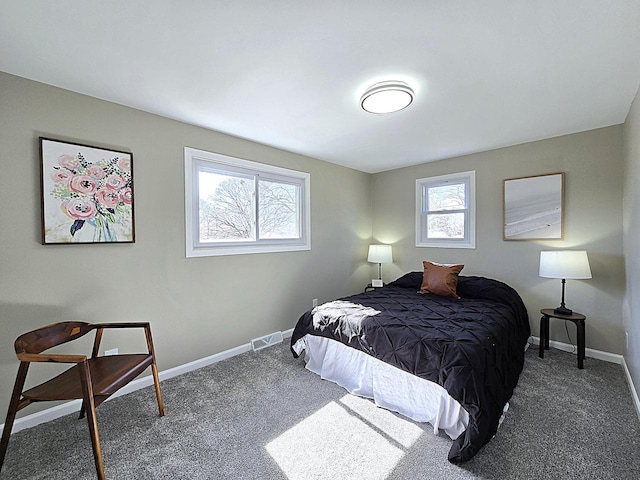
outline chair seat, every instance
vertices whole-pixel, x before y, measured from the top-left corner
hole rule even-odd
[[[94,396],[109,396],[134,379],[153,363],[152,355],[146,354],[120,354],[122,355],[105,356],[88,359]],[[23,397],[32,401],[70,400],[83,398],[81,379],[81,365],[78,364],[52,379],[35,387],[23,392]]]

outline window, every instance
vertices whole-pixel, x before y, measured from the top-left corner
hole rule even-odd
[[[186,257],[310,250],[310,174],[185,147]]]
[[[421,247],[475,248],[475,171],[420,179],[416,180],[416,246]]]

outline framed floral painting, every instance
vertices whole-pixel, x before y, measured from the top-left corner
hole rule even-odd
[[[40,137],[41,182],[42,188],[42,244],[51,244],[133,243],[135,239],[133,193],[133,157],[132,153],[101,148]]]

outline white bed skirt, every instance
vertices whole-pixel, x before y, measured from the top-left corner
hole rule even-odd
[[[306,335],[292,346],[298,355],[305,351],[306,368],[317,374],[323,379],[337,383],[352,394],[373,399],[376,405],[399,413],[418,422],[428,422],[433,426],[435,434],[441,429],[452,439],[456,439],[468,426],[469,413],[439,385],[433,382],[422,379],[332,339],[311,335]]]

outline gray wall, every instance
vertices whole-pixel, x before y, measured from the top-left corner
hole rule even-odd
[[[312,298],[325,300],[362,290],[376,269],[365,260],[371,232],[370,178],[368,174],[286,152],[6,74],[0,73],[0,200],[1,205],[0,252],[0,415],[3,422],[18,365],[12,343],[19,334],[48,323],[71,319],[90,321],[151,321],[161,371],[246,343],[252,338],[293,327],[298,317],[312,305]],[[200,258],[185,258],[183,149],[184,145],[311,173],[312,251]],[[131,151],[134,161],[136,244],[80,245],[44,246],[40,244],[40,212],[39,135]],[[104,348],[131,349],[141,344],[128,336],[105,337]],[[29,407],[24,414],[36,412],[37,407]]]
[[[464,263],[463,275],[483,275],[505,281],[519,291],[528,309],[534,335],[538,336],[540,309],[560,305],[561,281],[538,277],[539,251],[547,249],[587,249],[594,279],[567,281],[566,305],[587,316],[587,347],[618,354],[623,354],[622,301],[625,289],[622,244],[622,126],[607,128],[566,136],[380,173],[373,176],[372,191],[374,217],[373,232],[375,240],[394,244],[394,265],[382,267],[386,281],[406,271],[422,270],[422,259],[445,263]],[[415,179],[469,170],[476,170],[477,222],[476,249],[415,248]],[[564,241],[502,241],[502,191],[504,179],[565,171],[565,220]],[[568,342],[563,322],[551,321],[551,339]],[[574,345],[576,341],[574,325],[569,330]]]
[[[640,396],[640,295],[639,291],[640,287],[640,146],[640,89],[635,98],[624,125],[624,248],[626,268],[626,296],[624,306],[624,325],[629,337],[628,349],[625,354],[625,360],[630,371],[636,389]]]

